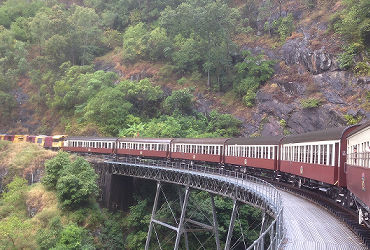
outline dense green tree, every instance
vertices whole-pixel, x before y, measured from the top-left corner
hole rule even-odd
[[[78,47],[72,48],[75,50],[71,53],[77,53],[79,56],[79,62],[83,65],[91,63],[94,56],[98,54],[99,50],[99,45],[101,45],[101,36],[102,32],[99,28],[100,22],[100,18],[96,13],[94,9],[79,6],[75,6],[75,9],[73,13],[69,18],[70,22],[73,24],[74,30],[72,37],[73,41]]]
[[[103,225],[101,233],[99,237],[101,242],[102,242],[102,248],[107,249],[124,249],[123,234],[122,216],[119,212],[115,214],[107,212],[103,214],[107,215],[104,219]]]
[[[89,101],[86,107],[84,117],[86,120],[97,124],[107,133],[113,135],[117,135],[120,128],[124,127],[126,123],[126,117],[130,112],[133,105],[126,100],[126,95],[121,92],[118,88],[105,88]]]
[[[15,98],[11,95],[4,92],[0,90],[0,122],[2,125],[3,123],[11,120],[14,109],[18,106],[17,105]]]
[[[249,51],[245,51],[244,53],[245,59],[241,62],[236,64],[235,67],[237,74],[236,80],[234,85],[234,89],[238,96],[242,98],[245,105],[249,107],[254,106],[254,101],[258,87],[269,79],[273,75],[274,71],[273,67],[274,63],[272,60],[265,60],[262,55],[256,56],[252,56]]]
[[[34,16],[37,11],[45,4],[44,1],[38,0],[33,1],[23,0],[8,0],[6,1],[2,1],[2,3],[0,7],[0,26],[5,26],[3,27],[9,28],[14,21],[20,17],[22,17],[26,18]]]
[[[52,100],[51,106],[56,109],[65,112],[65,114],[73,114],[78,109],[80,110],[84,108],[89,100],[93,97],[101,90],[107,87],[113,86],[114,81],[117,79],[117,75],[112,72],[94,71],[92,66],[72,66],[71,68],[69,63],[61,65],[61,69],[64,69],[64,74],[59,80],[55,82],[54,89],[54,97]]]
[[[150,211],[148,211],[147,200],[141,200],[135,205],[130,207],[130,213],[124,219],[124,227],[130,232],[127,236],[125,242],[125,246],[129,249],[143,249],[145,245],[145,242],[147,234],[147,229],[150,219]]]
[[[189,1],[182,2],[176,9],[168,7],[161,14],[161,24],[175,40],[175,50],[172,57],[174,62],[180,70],[188,70],[193,71],[197,66],[208,75],[208,86],[211,87],[210,76],[214,73],[218,79],[220,75],[227,71],[230,64],[230,54],[232,46],[231,36],[235,31],[237,20],[240,18],[238,10],[228,7],[223,1],[213,1],[209,0],[203,1]],[[190,55],[198,55],[194,59]]]
[[[45,174],[42,180],[42,182],[46,187],[51,189],[55,189],[58,181],[61,175],[62,171],[65,167],[70,165],[71,163],[69,156],[69,154],[65,152],[59,152],[55,157],[45,162]]]
[[[148,32],[146,28],[144,23],[141,22],[133,26],[128,27],[123,36],[123,57],[125,60],[133,62],[139,59],[142,59],[146,57],[148,48],[147,49]]]
[[[193,106],[193,96],[188,89],[182,89],[184,90],[179,90],[175,91],[169,96],[165,99],[163,103],[163,107],[166,113],[168,114],[172,114],[176,112],[183,114],[189,114],[192,112]]]
[[[30,244],[30,230],[33,228],[29,222],[26,222],[14,215],[1,220],[0,221],[0,244],[2,248],[7,249],[29,249],[35,247]]]
[[[83,228],[77,226],[77,225],[73,224],[69,224],[69,225],[65,227],[61,233],[60,239],[56,245],[55,249],[73,249],[77,250],[84,249],[95,249],[92,237],[88,235],[88,232]]]
[[[123,96],[124,94],[124,99],[132,104],[132,110],[134,114],[138,114],[144,117],[153,117],[157,115],[159,111],[160,103],[163,97],[163,92],[159,86],[153,86],[149,79],[143,79],[138,82],[132,81],[123,81],[119,83],[115,88],[120,91]]]
[[[56,189],[58,198],[60,203],[63,208],[67,208],[72,209],[82,206],[88,202],[90,198],[97,196],[98,188],[96,182],[97,176],[94,170],[90,165],[85,159],[81,157],[77,157],[71,164],[66,164],[60,173],[60,177],[57,182]]]
[[[172,47],[171,42],[169,38],[165,29],[160,27],[156,27],[156,28],[152,30],[149,34],[148,40],[147,43],[147,48],[149,48],[149,50],[148,54],[151,60],[160,60],[165,58],[168,57]]]
[[[27,64],[26,57],[27,57],[26,44],[20,41],[15,40],[12,32],[0,26],[0,90],[7,92],[13,88],[19,76],[26,72],[27,68]]]
[[[62,229],[63,231],[63,226],[62,224],[59,216],[57,216],[50,219],[47,226],[48,227],[39,229],[36,235],[36,240],[40,249],[43,250],[51,249],[56,246],[56,245],[59,240]]]
[[[181,72],[194,71],[198,69],[202,63],[202,59],[204,56],[203,50],[204,46],[204,41],[200,37],[193,34],[187,39],[180,34],[174,38],[174,44],[175,50],[172,54],[172,59],[177,69]]]

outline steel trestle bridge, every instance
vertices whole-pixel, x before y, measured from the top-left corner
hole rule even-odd
[[[107,160],[103,162],[89,161],[94,165],[96,170],[100,177],[99,182],[100,186],[104,185],[104,179],[107,174],[128,176],[153,180],[157,182],[157,188],[149,227],[145,249],[149,249],[150,240],[153,231],[154,223],[176,231],[175,250],[179,249],[180,239],[184,236],[185,244],[185,248],[188,249],[187,234],[190,230],[185,228],[185,222],[190,222],[205,230],[213,232],[217,250],[221,249],[213,195],[215,194],[233,199],[233,208],[224,249],[229,250],[237,212],[239,205],[243,203],[259,208],[263,211],[263,217],[260,235],[247,249],[279,249],[284,237],[283,214],[282,200],[280,194],[276,188],[270,184],[258,178],[239,172],[198,164],[157,160],[142,159],[127,157],[120,157],[115,160]],[[161,188],[162,182],[185,186],[185,196],[180,198],[181,208],[181,215],[175,226],[170,225],[157,219],[156,215],[158,203],[158,199]],[[206,225],[200,222],[190,220],[186,218],[186,209],[188,204],[190,189],[195,189],[205,191],[211,194],[213,221],[212,225]],[[266,219],[269,216],[270,220]]]

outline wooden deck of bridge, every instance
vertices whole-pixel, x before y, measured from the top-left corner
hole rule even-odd
[[[365,245],[361,241],[345,224],[337,219],[329,212],[323,208],[305,199],[289,193],[281,191],[283,201],[284,213],[284,222],[286,229],[286,238],[282,247],[282,249],[290,250],[303,249],[311,250],[328,249],[332,250],[367,249]]]

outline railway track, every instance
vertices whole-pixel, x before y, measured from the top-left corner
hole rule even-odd
[[[287,183],[279,182],[266,178],[261,178],[278,188],[291,193],[296,194],[317,204],[325,208],[342,221],[362,240],[366,247],[370,249],[370,230],[364,226],[358,224],[358,216],[356,212],[344,207],[332,200],[317,192],[309,190],[304,188],[300,188]]]

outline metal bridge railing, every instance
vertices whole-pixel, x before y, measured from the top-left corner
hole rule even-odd
[[[158,160],[147,159],[128,157],[117,157],[117,163],[125,163],[132,165],[147,167],[147,166],[163,168],[204,174],[206,176],[204,177],[215,176],[223,178],[228,182],[243,188],[248,189],[263,198],[264,202],[266,202],[272,210],[274,219],[264,232],[262,232],[258,239],[256,239],[252,245],[246,249],[278,249],[281,244],[284,237],[283,216],[282,200],[279,191],[274,186],[267,182],[258,178],[242,173],[221,168],[218,168],[206,165],[181,162],[177,162]],[[271,244],[266,245],[267,241]],[[115,163],[107,161],[106,163]]]

